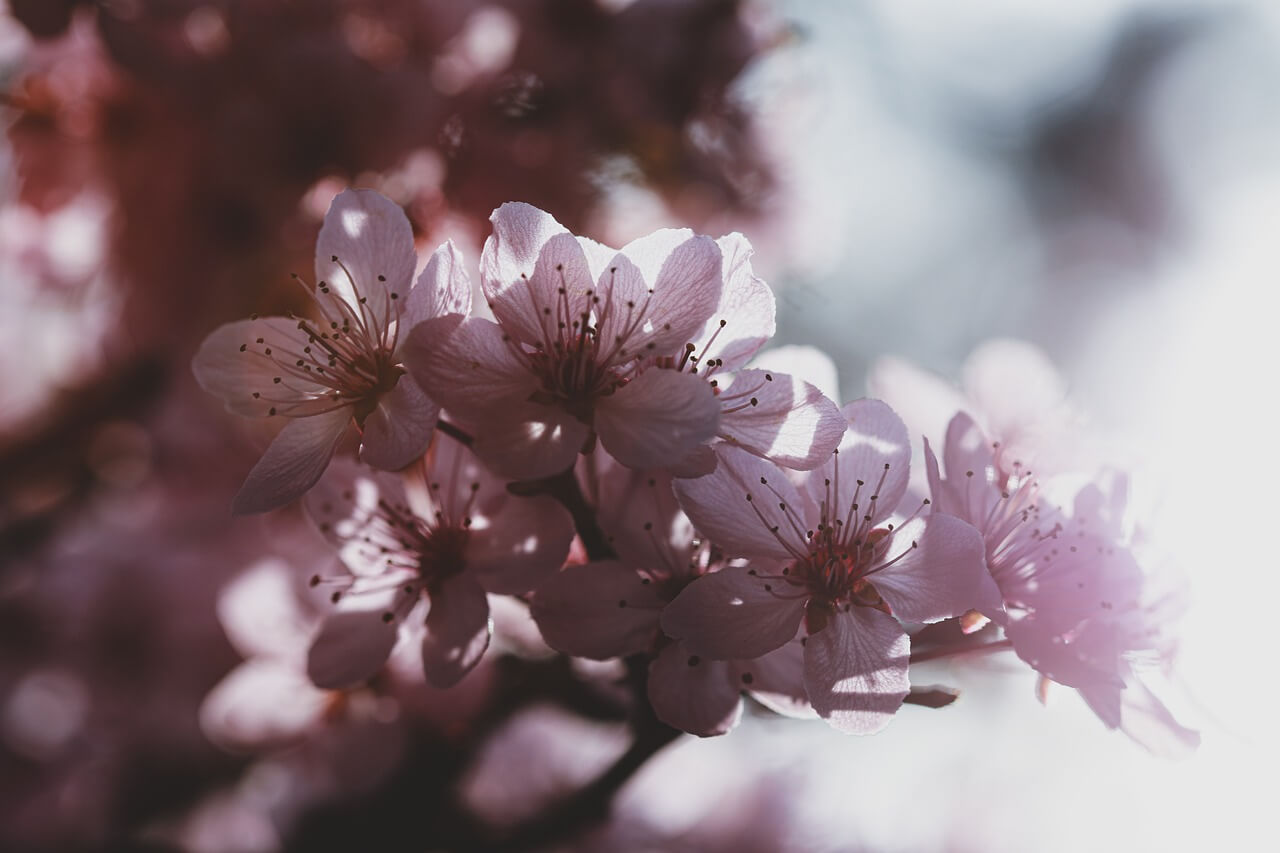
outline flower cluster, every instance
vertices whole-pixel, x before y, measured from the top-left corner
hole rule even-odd
[[[1160,751],[1197,742],[1143,684],[1141,671],[1172,660],[1170,621],[1180,596],[1156,593],[1151,561],[1126,517],[1123,477],[1089,473],[1058,378],[1037,352],[1002,341],[980,350],[967,377],[973,399],[899,361],[877,364],[870,381],[876,396],[837,405],[822,391],[835,371],[816,350],[761,351],[774,333],[774,297],[752,270],[750,244],[738,233],[716,239],[681,230],[662,230],[616,250],[572,234],[542,210],[515,202],[496,209],[480,261],[480,288],[492,318],[474,314],[464,260],[450,243],[437,249],[418,276],[411,228],[399,208],[370,190],[350,190],[337,196],[320,232],[309,314],[232,323],[209,335],[195,361],[196,377],[238,414],[287,420],[236,498],[237,512],[269,511],[303,496],[306,513],[338,552],[341,567],[310,577],[331,603],[298,663],[317,688],[340,691],[367,684],[397,650],[412,650],[429,685],[450,688],[475,668],[491,642],[494,596],[519,599],[552,649],[577,658],[625,660],[642,678],[648,707],[667,725],[702,736],[726,733],[739,721],[745,694],[781,714],[820,718],[843,733],[876,733],[910,697],[913,636],[926,624],[955,619],[967,635],[986,631],[992,642],[968,639],[955,650],[1011,648],[1046,679],[1076,688],[1107,724]],[[330,461],[354,427],[359,457]]]

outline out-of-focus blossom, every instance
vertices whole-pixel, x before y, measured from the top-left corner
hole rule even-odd
[[[697,528],[729,555],[747,557],[749,564],[706,575],[689,585],[663,612],[662,629],[683,640],[694,653],[717,659],[761,656],[791,641],[804,624],[804,680],[810,704],[828,723],[845,732],[871,733],[886,726],[908,692],[909,637],[897,621],[930,622],[955,616],[973,607],[999,607],[999,596],[983,564],[981,537],[970,525],[946,514],[921,514],[922,505],[904,519],[894,514],[907,489],[911,454],[905,426],[889,407],[877,400],[859,400],[844,407],[850,428],[830,462],[798,477],[799,488],[780,469],[735,449],[722,449],[716,472],[698,479],[676,481],[676,495]]]
[[[1000,590],[1006,613],[988,613],[1002,624],[1018,655],[1049,679],[1076,688],[1109,728],[1120,728],[1144,746],[1161,754],[1179,754],[1199,744],[1199,734],[1180,724],[1140,677],[1144,668],[1169,668],[1176,647],[1172,628],[1185,604],[1185,592],[1166,576],[1143,569],[1139,544],[1125,525],[1127,490],[1123,481],[1088,484],[1076,492],[1070,509],[1056,506],[1045,497],[1040,482],[1018,468],[1012,474],[1001,469],[996,448],[968,414],[961,412],[948,425],[942,469],[926,439],[926,462],[935,511],[950,513],[975,525],[984,537],[987,565]]]
[[[470,310],[471,288],[459,254],[450,242],[436,251],[414,286],[416,259],[411,226],[398,206],[371,190],[347,190],[335,197],[317,241],[315,290],[303,286],[316,307],[314,317],[265,317],[224,325],[206,338],[192,365],[200,384],[223,399],[230,411],[253,417],[282,417],[290,419],[249,475],[233,506],[241,514],[275,509],[299,497],[319,479],[353,417],[362,434],[361,459],[383,470],[401,470],[426,450],[439,410],[401,365],[402,349],[414,328],[423,327],[416,346],[430,350],[451,332]]]
[[[306,644],[318,621],[316,614],[304,609],[295,582],[299,573],[279,559],[266,559],[250,567],[223,590],[218,601],[218,617],[230,641],[246,661],[225,677],[206,697],[200,711],[201,728],[218,745],[239,750],[261,750],[285,745],[306,738],[341,701],[337,693],[316,688],[305,675]]]
[[[383,665],[402,633],[418,639],[427,681],[440,688],[454,685],[475,666],[490,643],[492,624],[486,593],[518,595],[529,591],[564,562],[574,532],[570,516],[558,503],[547,497],[516,498],[460,444],[450,439],[436,444],[425,459],[402,477],[362,470],[347,462],[338,463],[305,502],[322,533],[337,545],[349,572],[331,579],[335,609],[328,615],[309,652],[308,673],[318,687],[344,687],[366,680]],[[326,581],[318,574],[312,581],[318,585]]]
[[[1032,344],[1012,339],[991,339],[973,351],[963,366],[961,389],[901,359],[885,356],[874,363],[867,377],[869,391],[900,413],[914,435],[923,435],[936,443],[941,442],[956,411],[967,412],[997,445],[996,462],[1007,475],[1017,468],[1046,474],[1076,466],[1085,452],[1087,439],[1081,434],[1081,418],[1068,403],[1066,384],[1046,355]]]
[[[80,386],[99,371],[109,351],[109,337],[120,317],[120,296],[116,282],[102,272],[109,212],[103,199],[83,193],[54,211],[43,212],[22,203],[9,203],[0,208],[0,307],[0,433],[16,429],[40,414],[60,393]]]

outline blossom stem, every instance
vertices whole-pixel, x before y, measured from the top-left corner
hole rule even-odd
[[[1012,649],[1012,641],[1005,639],[976,645],[972,644],[953,646],[945,646],[912,653],[910,659],[912,664],[945,658],[970,654],[987,653]]]

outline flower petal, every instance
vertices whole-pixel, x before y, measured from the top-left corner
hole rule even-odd
[[[760,354],[751,363],[752,367],[769,369],[781,373],[786,373],[803,380],[816,387],[831,400],[836,401],[841,399],[837,367],[828,355],[815,347],[800,345],[787,345],[770,349]]]
[[[456,330],[442,340],[436,333],[436,321],[421,323],[411,332],[403,352],[405,365],[422,389],[434,400],[463,418],[468,418],[505,401],[523,401],[539,386],[537,381],[501,326],[482,318],[471,318],[461,323]]]
[[[850,734],[872,734],[886,727],[909,692],[908,667],[910,652],[910,639],[895,619],[873,608],[855,606],[830,618],[826,627],[808,637],[804,647],[806,689],[812,706],[823,719],[836,729]]]
[[[948,478],[957,482],[959,488],[966,488],[958,482],[963,477],[976,477],[983,493],[997,494],[999,489],[987,486],[989,471],[994,477],[995,461],[992,444],[970,415],[959,411],[948,424],[943,452],[943,461]],[[975,510],[981,513],[979,520],[989,511],[989,506],[983,506]]]
[[[699,377],[669,370],[652,369],[644,372],[613,394],[603,399],[595,407],[595,426],[603,446],[619,461],[632,468],[655,468],[684,458],[696,447],[715,436],[721,411],[710,386]]]
[[[713,358],[720,363],[720,369],[731,371],[740,368],[775,332],[775,299],[768,285],[753,273],[750,262],[753,250],[746,238],[736,232],[716,240],[721,252],[723,281],[718,304],[700,333],[691,339],[701,363],[709,363]]]
[[[731,682],[729,662],[703,659],[692,653],[683,643],[676,641],[668,644],[650,664],[647,691],[649,700],[657,717],[668,725],[701,737],[724,735],[736,726],[742,715],[742,703],[739,688]]]
[[[484,420],[474,425],[474,451],[497,474],[515,480],[535,479],[560,473],[573,465],[587,438],[588,428],[581,421],[559,408],[532,403],[515,404],[503,411],[490,410]]]
[[[1092,710],[1111,728],[1119,728],[1134,741],[1156,756],[1164,758],[1183,758],[1199,747],[1201,738],[1198,731],[1183,726],[1140,678],[1131,675],[1122,689],[1112,685],[1098,685],[1081,689],[1080,693]]]
[[[301,496],[317,482],[327,466],[335,448],[351,423],[351,409],[345,407],[327,413],[291,419],[268,447],[263,456],[252,469],[233,502],[233,512],[238,515],[264,512],[281,507]]]
[[[1006,437],[1058,410],[1066,400],[1066,388],[1060,375],[1045,353],[1030,343],[1012,339],[993,339],[982,344],[971,353],[963,368],[963,385],[995,436]]]
[[[222,325],[207,336],[192,361],[192,371],[202,388],[223,400],[228,410],[246,416],[264,417],[272,415],[301,416],[332,408],[333,401],[328,388],[312,382],[304,369],[298,369],[295,363],[308,345],[309,336],[298,328],[298,321],[282,317],[261,317]]]
[[[652,569],[659,566],[684,567],[692,562],[694,533],[690,521],[680,508],[673,491],[671,475],[661,471],[639,471],[623,467],[602,450],[597,450],[582,467],[584,490],[593,506],[597,506],[597,522],[623,564],[635,569]]]
[[[236,668],[214,687],[201,704],[199,715],[201,729],[215,744],[234,751],[253,751],[282,748],[303,739],[321,721],[331,702],[331,694],[312,685],[298,668],[279,661],[253,658]]]
[[[804,647],[800,641],[792,641],[765,655],[751,660],[740,660],[731,662],[732,672],[737,681],[757,701],[766,707],[781,715],[794,718],[809,719],[818,718],[809,702],[804,681]]]
[[[335,197],[326,215],[317,240],[315,263],[317,282],[326,282],[334,295],[344,300],[373,338],[381,338],[401,309],[393,303],[408,297],[417,261],[411,226],[402,208],[377,192],[367,189],[346,189]]]
[[[527,593],[554,574],[564,563],[575,533],[571,516],[558,501],[547,496],[519,497],[509,494],[500,483],[498,489],[478,499],[477,506],[484,514],[474,518],[471,537],[466,550],[467,571],[490,593],[516,595]]]
[[[972,405],[954,385],[904,360],[894,357],[882,357],[873,363],[867,377],[867,393],[892,407],[908,425],[912,435],[925,435],[935,442],[941,441],[945,435],[947,426],[952,417],[960,410],[972,411]]]
[[[740,449],[721,446],[716,451],[719,462],[713,473],[694,479],[677,479],[673,486],[681,505],[697,529],[731,556],[789,558],[808,551],[803,531],[813,514],[811,506],[789,481],[783,471],[772,464]]]
[[[627,350],[619,353],[618,363],[645,352],[666,353],[692,341],[718,303],[721,289],[719,248],[711,238],[693,235],[691,231],[667,229],[642,237],[623,248],[601,275],[597,290],[603,302],[595,307],[599,318],[599,338],[607,346],[617,346]]]
[[[601,660],[649,650],[653,645],[661,610],[667,604],[648,578],[614,561],[603,561],[567,567],[537,588],[531,606],[531,612],[549,646],[567,654]]]
[[[815,387],[785,374],[776,374],[763,370],[750,369],[740,371],[719,385],[718,399],[721,405],[720,437],[785,467],[808,470],[828,461],[844,434],[847,424],[839,408]]]
[[[432,585],[430,592],[431,602],[426,621],[426,632],[422,641],[422,658],[427,681],[435,687],[446,688],[457,684],[479,661],[490,642],[492,629],[487,598],[483,588],[464,572]]]
[[[421,389],[411,376],[406,375],[401,377],[391,391],[381,396],[377,406],[365,421],[360,457],[363,462],[381,470],[396,471],[402,469],[421,456],[427,450],[439,413],[439,407]]]
[[[875,588],[898,619],[910,622],[933,622],[957,616],[969,610],[976,610],[990,617],[1003,609],[1000,593],[986,566],[984,542],[980,533],[968,523],[947,515],[933,513],[926,517],[914,519],[895,530],[886,557],[891,560],[901,554],[905,554],[887,567],[870,575]]]
[[[404,298],[403,313],[399,321],[399,341],[403,345],[411,330],[419,324],[428,320],[448,317],[457,318],[452,322],[459,323],[470,314],[472,302],[472,288],[462,255],[450,239],[433,253],[414,286]],[[447,334],[451,329],[436,326],[436,336]]]
[[[346,688],[361,683],[374,675],[387,660],[398,638],[398,621],[383,618],[390,610],[395,590],[385,594],[371,593],[347,595],[326,618],[312,643],[307,660],[307,674],[317,687],[332,689]]]
[[[490,216],[495,231],[486,241],[481,255],[481,285],[493,313],[506,332],[522,342],[548,345],[560,337],[559,324],[573,322],[589,311],[595,283],[584,246],[547,213],[525,203],[505,203]]]
[[[664,632],[685,642],[694,653],[714,659],[755,658],[774,650],[795,637],[803,614],[805,597],[784,578],[754,574],[749,568],[732,566],[692,581],[663,611],[661,622]]]
[[[265,558],[252,565],[236,577],[220,591],[216,604],[217,616],[232,646],[244,657],[266,656],[287,658],[305,650],[305,638],[311,627],[309,618],[300,604],[295,572],[289,564],[277,558]]]
[[[887,519],[901,500],[908,486],[911,448],[905,425],[889,407],[879,400],[861,399],[845,405],[842,410],[849,426],[839,446],[839,453],[832,460],[816,469],[807,479],[810,497],[816,502],[824,500],[827,489],[825,481],[829,479],[840,487],[834,501],[841,512],[846,512],[852,504],[859,503],[859,514],[870,515],[872,526]]]
[[[410,513],[401,476],[374,470],[343,456],[333,460],[327,473],[306,496],[303,502],[304,509],[321,533],[337,550],[344,565],[356,576],[374,576],[382,574],[387,569],[387,554],[383,546],[397,543],[403,536],[379,509],[382,504],[389,505],[403,517]]]

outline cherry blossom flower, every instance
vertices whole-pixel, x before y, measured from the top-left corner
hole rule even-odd
[[[926,439],[926,462],[935,510],[956,515],[977,527],[984,539],[987,565],[1003,596],[1006,613],[989,613],[1002,625],[1017,654],[1048,679],[1076,688],[1109,728],[1120,728],[1149,749],[1169,755],[1198,745],[1198,733],[1181,726],[1140,677],[1142,668],[1167,667],[1176,650],[1170,628],[1186,600],[1182,589],[1168,587],[1168,576],[1145,571],[1133,535],[1123,523],[1127,490],[1121,480],[1106,489],[1097,481],[1077,490],[1069,510],[1045,499],[1046,485],[1018,465],[1012,474],[1002,471],[998,461],[999,446],[989,440],[969,415],[957,413],[948,426],[942,468]]]
[[[869,392],[890,404],[905,419],[913,435],[923,435],[940,443],[955,412],[967,412],[998,445],[994,456],[1002,471],[1011,475],[1017,467],[1033,467],[1042,475],[1075,467],[1086,451],[1080,428],[1083,419],[1068,403],[1066,383],[1043,351],[1028,342],[1011,339],[992,339],[975,348],[963,366],[961,388],[894,356],[880,358],[872,365],[867,381]]]
[[[399,207],[372,190],[345,190],[334,199],[317,239],[315,288],[302,285],[315,306],[314,317],[257,317],[224,325],[208,336],[193,361],[194,374],[205,389],[222,398],[231,412],[252,417],[281,417],[290,419],[249,474],[233,505],[237,513],[263,512],[291,502],[316,483],[353,418],[362,435],[361,459],[384,471],[404,468],[425,451],[440,409],[401,366],[401,351],[410,331],[421,326],[418,347],[429,348],[448,335],[470,310],[470,285],[459,253],[449,242],[436,251],[413,287],[416,259],[411,226]]]
[[[658,718],[672,726],[700,736],[721,735],[735,727],[742,714],[741,693],[746,690],[768,707],[792,716],[811,716],[799,674],[800,646],[794,642],[756,660],[710,660],[695,654],[680,641],[666,636],[659,627],[662,609],[696,578],[727,565],[722,553],[698,537],[673,496],[670,474],[625,470],[598,451],[589,460],[604,469],[595,481],[599,520],[619,558],[569,566],[537,588],[531,610],[549,646],[568,654],[599,660],[636,654],[649,655],[648,698]]]
[[[721,286],[721,253],[713,240],[684,231],[660,231],[616,251],[569,233],[549,215],[527,204],[507,203],[493,213],[494,234],[485,242],[481,262],[481,285],[498,323],[476,317],[465,322],[443,347],[431,347],[428,335],[411,336],[407,363],[419,382],[474,431],[476,451],[501,474],[521,479],[551,475],[568,468],[594,435],[618,460],[640,469],[680,459],[716,433],[720,412],[712,389],[697,377],[673,370],[640,370],[640,357],[677,348],[701,330],[717,304]]]
[[[456,441],[438,442],[423,461],[401,477],[361,469],[346,461],[338,463],[303,503],[322,531],[338,548],[349,573],[333,578],[314,577],[313,584],[332,584],[334,608],[311,645],[307,672],[318,687],[343,687],[368,679],[384,664],[401,636],[418,638],[427,682],[440,688],[454,685],[477,663],[489,644],[493,626],[486,593],[522,595],[563,564],[573,535],[572,520],[558,503],[547,497],[515,498]]]
[[[288,745],[308,737],[341,702],[337,694],[315,687],[305,676],[306,639],[314,627],[314,616],[302,604],[294,586],[295,570],[281,560],[268,558],[251,566],[220,593],[217,613],[230,642],[247,659],[209,692],[200,709],[201,728],[213,742],[232,750],[255,750]]]
[[[831,460],[813,471],[795,476],[798,486],[779,468],[734,448],[721,448],[717,471],[702,478],[676,481],[675,492],[695,526],[729,554],[748,561],[696,579],[664,611],[661,622],[665,632],[680,639],[695,654],[714,659],[754,658],[779,648],[804,630],[803,677],[809,701],[820,716],[841,731],[867,734],[885,727],[909,691],[907,672],[910,641],[899,621],[930,622],[952,617],[975,607],[999,607],[999,596],[983,563],[981,536],[969,524],[941,513],[922,513],[923,505],[903,519],[893,515],[908,486],[910,449],[905,426],[887,405],[877,400],[858,400],[843,409],[850,428]]]
[[[636,469],[685,465],[698,474],[715,458],[697,450],[717,436],[788,464],[813,467],[836,442],[842,426],[834,405],[809,384],[756,369],[716,377],[717,372],[739,369],[773,333],[773,298],[766,285],[751,273],[749,243],[736,233],[716,241],[685,230],[660,230],[617,251],[571,234],[546,213],[528,205],[510,202],[493,213],[494,234],[487,240],[482,257],[482,287],[498,322],[473,317],[442,347],[417,347],[426,333],[412,335],[406,362],[420,383],[475,432],[477,452],[503,474],[520,479],[546,476],[567,469],[597,438],[616,459]]]

